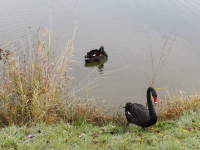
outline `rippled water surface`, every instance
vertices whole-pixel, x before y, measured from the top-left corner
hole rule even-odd
[[[75,78],[74,82],[78,84],[76,91],[85,87],[83,90],[92,89],[87,92],[93,96],[113,104],[120,104],[124,105],[125,101],[145,103],[146,99],[145,95],[147,87],[146,80],[146,75],[151,76],[151,50],[153,54],[155,67],[159,60],[164,42],[169,34],[168,43],[165,47],[167,52],[172,45],[171,51],[160,73],[157,81],[155,87],[160,88],[168,86],[171,92],[176,88],[184,91],[189,95],[195,89],[200,92],[200,41],[200,1],[195,0],[191,1],[173,0],[154,0],[150,1],[146,0],[95,0],[91,1],[87,0],[48,0],[17,0],[1,0],[0,19],[0,36],[1,42],[0,46],[3,46],[3,41],[9,41],[13,43],[20,41],[25,32],[29,31],[29,26],[34,32],[40,27],[50,27],[52,20],[52,40],[59,37],[59,43],[57,51],[59,51],[66,46],[67,40],[71,39],[74,29],[76,20],[78,27],[75,37],[74,46],[74,59],[77,63],[72,64],[73,72]],[[102,44],[109,56],[107,61],[102,65],[91,66],[84,63],[84,57],[89,50],[100,48]]]

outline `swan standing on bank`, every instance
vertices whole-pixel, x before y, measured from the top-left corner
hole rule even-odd
[[[144,129],[146,127],[148,127],[154,125],[157,121],[157,117],[153,104],[152,105],[151,95],[151,93],[154,99],[154,102],[157,103],[157,94],[154,88],[150,87],[147,90],[147,99],[148,109],[146,109],[143,105],[135,103],[129,103],[131,102],[126,103],[125,107],[125,114],[128,122],[127,125],[129,125],[129,123],[132,123],[142,127]]]

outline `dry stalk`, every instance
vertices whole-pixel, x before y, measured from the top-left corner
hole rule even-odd
[[[169,40],[173,31],[170,34],[163,38],[164,39],[165,39],[162,44],[161,53],[160,57],[159,58],[158,63],[155,67],[154,63],[154,59],[153,52],[151,45],[150,46],[150,50],[151,50],[150,55],[151,57],[152,71],[151,71],[152,73],[151,78],[147,73],[146,76],[146,84],[151,87],[153,87],[155,85],[156,81],[158,78],[162,68],[163,68],[164,65],[172,49],[172,47],[176,39],[176,36],[170,44],[170,41]]]

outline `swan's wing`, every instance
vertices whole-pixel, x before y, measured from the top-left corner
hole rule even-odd
[[[129,111],[127,111],[125,112],[126,118],[128,121],[129,122],[135,124],[140,121],[138,119],[136,116],[131,115]]]
[[[99,51],[97,50],[90,50],[92,51],[86,53],[88,54],[84,57],[87,58],[91,58],[99,55]]]
[[[92,50],[86,54],[92,55],[96,54],[96,55],[100,53],[99,50]]]
[[[125,112],[126,116],[128,121],[135,124],[141,124],[147,121],[148,121],[149,117],[149,110],[145,108],[146,107],[140,104],[135,103],[131,103],[129,107],[129,110]]]
[[[130,113],[133,114],[137,113],[139,111],[146,111],[147,110],[146,107],[140,104],[135,103],[131,103],[130,106]]]

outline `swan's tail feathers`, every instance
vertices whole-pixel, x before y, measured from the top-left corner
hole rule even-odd
[[[126,105],[122,108],[125,108],[125,111],[130,111],[131,102],[130,104],[130,102],[126,102]]]

